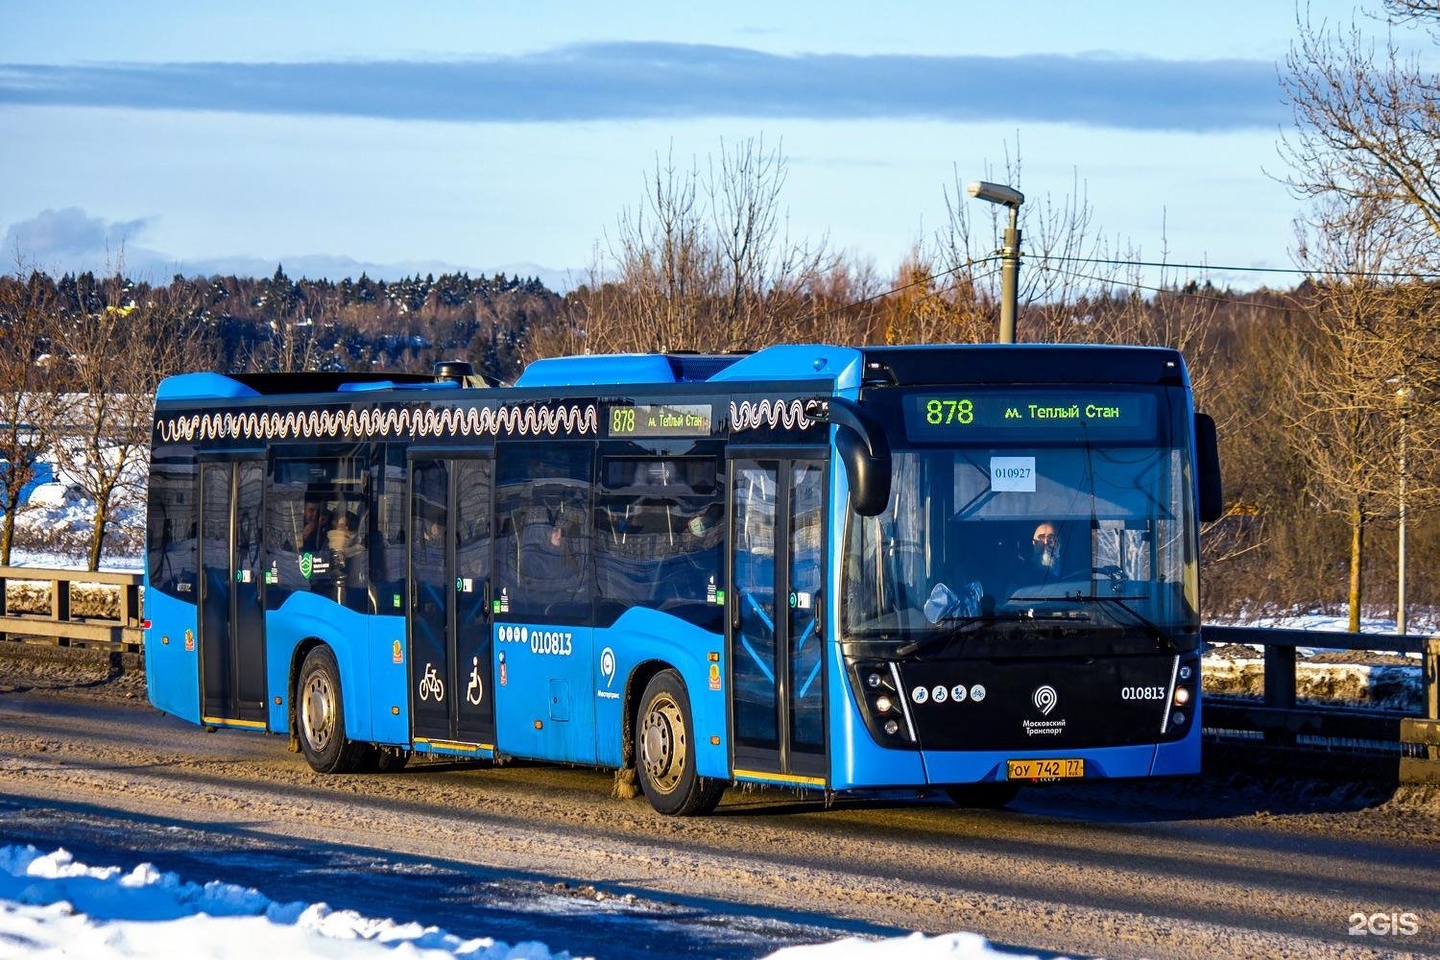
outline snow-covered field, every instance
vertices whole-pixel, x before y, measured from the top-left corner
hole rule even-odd
[[[572,957],[562,944],[527,942],[509,944],[486,937],[464,940],[437,927],[362,916],[354,912],[332,910],[323,903],[276,903],[254,890],[216,881],[198,882],[142,864],[127,873],[117,867],[79,864],[65,850],[43,852],[33,847],[0,846],[0,958],[84,957],[88,960],[252,958],[256,957],[433,960],[545,960]],[[976,934],[956,933],[881,940],[846,939],[823,945],[784,948],[769,956],[783,960],[877,960],[896,956],[921,960],[1018,957],[1013,951],[998,952]]]

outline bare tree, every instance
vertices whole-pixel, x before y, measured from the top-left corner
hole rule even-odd
[[[1292,344],[1294,358],[1293,403],[1283,409],[1296,448],[1308,468],[1309,489],[1318,508],[1342,517],[1350,530],[1348,599],[1351,631],[1358,631],[1363,597],[1362,576],[1366,533],[1376,521],[1393,519],[1397,510],[1398,458],[1403,430],[1433,437],[1431,431],[1413,430],[1398,403],[1418,380],[1431,381],[1432,372],[1410,346],[1433,335],[1434,328],[1414,303],[1421,290],[1416,284],[1386,279],[1410,253],[1392,223],[1393,204],[1374,198],[1359,199],[1337,194],[1317,203],[1315,213],[1303,228],[1298,258],[1315,272],[1306,305],[1314,329],[1300,332]],[[1430,498],[1434,490],[1427,484],[1417,484],[1410,495],[1416,503]]]
[[[1076,173],[1070,192],[1057,199],[1051,194],[1029,197],[1019,210],[1024,266],[1020,273],[1018,332],[1019,339],[1056,342],[1104,340],[1107,331],[1076,316],[1075,305],[1083,296],[1105,296],[1139,282],[1138,268],[1124,266],[1122,261],[1139,259],[1133,248],[1116,254],[1098,232],[1085,186]],[[962,183],[957,171],[953,187],[944,191],[948,217],[936,240],[940,270],[954,279],[957,302],[965,298],[992,315],[999,315],[1000,277],[996,262],[1001,233],[1008,222],[1008,212],[993,204],[983,204],[983,215],[989,218],[988,227],[977,226],[973,214],[976,202],[963,196]],[[985,178],[1001,180],[1019,189],[1023,182],[1018,147],[1012,159],[1008,149],[1003,168],[997,173],[987,168]]]
[[[54,447],[58,461],[95,505],[87,557],[88,569],[97,570],[120,502],[144,503],[144,486],[156,388],[162,378],[177,371],[202,365],[196,344],[194,315],[198,306],[180,284],[167,289],[136,291],[117,275],[103,286],[106,303],[98,312],[73,318],[56,336],[56,350],[64,354],[69,371],[67,389],[73,393],[65,406],[65,423]]]
[[[1356,20],[1347,25],[1313,24],[1307,15],[1298,16],[1298,38],[1288,57],[1283,82],[1295,116],[1295,131],[1281,140],[1281,154],[1293,167],[1288,182],[1296,194],[1313,202],[1308,233],[1303,236],[1298,258],[1321,271],[1315,289],[1320,348],[1307,365],[1310,377],[1333,376],[1328,411],[1322,402],[1325,385],[1315,380],[1303,418],[1316,485],[1330,509],[1342,509],[1352,530],[1349,589],[1351,629],[1358,629],[1364,535],[1372,522],[1397,516],[1401,451],[1406,448],[1407,509],[1430,505],[1434,486],[1427,472],[1412,473],[1410,464],[1434,462],[1419,451],[1432,451],[1437,426],[1430,418],[1434,402],[1412,402],[1414,396],[1431,400],[1438,395],[1436,334],[1427,287],[1410,278],[1433,272],[1440,256],[1440,80],[1418,57],[1403,55],[1394,30],[1419,26],[1440,40],[1440,6],[1430,0],[1384,0],[1386,32],[1382,43],[1368,38]]]
[[[677,350],[724,351],[797,338],[814,329],[818,320],[812,294],[837,264],[820,246],[814,247],[790,239],[780,199],[787,173],[783,153],[756,137],[732,146],[724,144],[702,173],[698,165],[680,168],[672,152],[648,173],[643,203],[621,213],[614,237],[598,252],[590,283],[572,303],[571,317],[581,328],[571,336],[557,330],[533,339],[526,353],[568,344],[592,352]]]
[[[1404,55],[1390,32],[1378,48],[1354,20],[1347,26],[1311,22],[1307,14],[1297,17],[1298,38],[1287,57],[1282,82],[1294,112],[1294,130],[1281,140],[1281,154],[1293,167],[1287,181],[1298,196],[1318,200],[1332,195],[1389,206],[1390,229],[1405,238],[1414,256],[1434,264],[1440,232],[1440,185],[1435,144],[1440,141],[1440,80],[1422,68],[1417,57]],[[1440,7],[1425,0],[1386,0],[1384,7],[1394,24],[1421,25],[1435,34],[1440,27]]]
[[[968,267],[962,271],[935,269],[918,245],[901,266],[892,291],[883,304],[884,342],[893,344],[906,343],[984,342],[994,338],[993,301],[976,285],[987,280],[989,274],[972,272]],[[991,274],[997,268],[991,263]]]
[[[27,276],[23,258],[17,253],[14,278],[0,278],[0,462],[0,506],[5,510],[0,522],[0,566],[10,563],[22,490],[36,478],[36,466],[52,447],[59,380],[55,374],[49,349],[58,319],[53,285],[48,277],[32,269]]]

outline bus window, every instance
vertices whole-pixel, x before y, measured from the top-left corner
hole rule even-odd
[[[594,577],[590,499],[592,448],[553,447],[542,449],[534,445],[502,445],[497,453],[496,538],[496,588],[505,596],[511,616],[555,619],[576,623],[589,621]]]
[[[639,606],[660,610],[714,632],[722,631],[723,566],[724,518],[716,459],[692,457],[667,459],[614,457],[603,460],[595,508],[595,545],[597,576],[597,623],[608,626],[628,608]]]
[[[373,531],[371,539],[371,583],[377,612],[396,615],[404,613],[407,590],[408,562],[406,533],[407,491],[406,466],[403,447],[397,444],[385,445],[385,455],[372,469],[372,485],[375,505]]]
[[[193,462],[178,459],[171,461],[158,460],[153,463],[148,498],[148,546],[150,583],[155,589],[192,603],[198,600],[195,588],[198,566],[196,526],[198,520],[195,497],[196,472]]]
[[[265,531],[268,560],[265,597],[267,609],[278,609],[293,592],[304,591],[318,592],[360,612],[375,612],[369,589],[369,541],[370,510],[368,473],[360,456],[277,459],[274,464],[266,509]]]

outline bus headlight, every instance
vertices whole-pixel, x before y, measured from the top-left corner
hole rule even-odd
[[[1188,703],[1191,698],[1191,692],[1189,688],[1185,686],[1177,686],[1174,691],[1173,700],[1176,706],[1182,706]]]
[[[850,681],[868,730],[877,743],[893,748],[918,749],[918,743],[899,688],[898,666],[884,661],[869,660],[856,662],[851,665]]]

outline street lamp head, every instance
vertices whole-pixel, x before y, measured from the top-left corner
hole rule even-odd
[[[1024,202],[1024,194],[1010,186],[983,181],[976,181],[969,184],[967,191],[970,196],[993,203],[1000,204],[1015,208]]]

